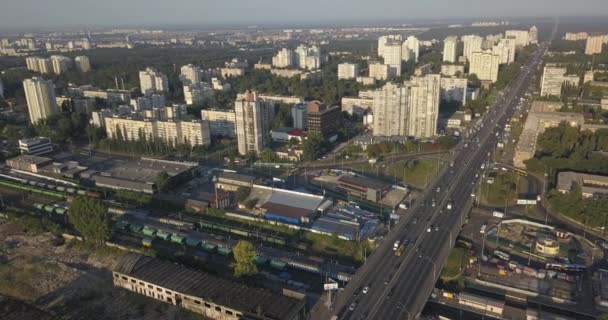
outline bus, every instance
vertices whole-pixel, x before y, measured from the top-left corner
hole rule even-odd
[[[521,176],[525,176],[524,177],[528,175],[528,174],[527,170],[516,168],[515,169],[514,167],[513,172]]]
[[[496,257],[505,261],[509,261],[510,259],[510,255],[506,253],[499,250],[495,250],[493,253]]]
[[[556,263],[546,263],[546,269],[549,270],[561,271],[570,272],[581,272],[585,270],[586,270],[586,266],[581,264]]]

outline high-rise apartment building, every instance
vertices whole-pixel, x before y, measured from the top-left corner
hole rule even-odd
[[[308,133],[320,133],[323,137],[328,138],[332,134],[337,132],[340,126],[340,115],[341,111],[340,106],[336,106],[330,107],[318,101],[312,101],[307,103],[307,111]]]
[[[91,67],[90,66],[90,62],[88,57],[86,56],[78,56],[74,58],[74,60],[75,66],[78,71],[81,72],[85,73],[90,71]]]
[[[408,61],[413,60],[418,63],[419,52],[419,48],[420,44],[418,39],[414,36],[408,36],[408,37],[404,42],[403,46],[407,48],[409,50],[405,53],[404,53],[402,57],[404,61]]]
[[[413,136],[418,138],[431,137],[436,135],[437,122],[441,87],[441,80],[439,75],[434,74],[421,77],[415,77],[401,85],[399,84],[388,83],[383,87],[375,91],[373,107],[374,111],[374,117],[373,134],[377,136]]]
[[[163,94],[168,91],[168,81],[166,76],[162,73],[152,68],[148,68],[145,70],[139,72],[140,87],[142,94],[146,95],[150,95],[156,93]]]
[[[296,48],[295,53],[295,58],[298,68],[310,70],[314,70],[320,68],[322,61],[321,49],[315,45],[308,47],[304,45],[301,45]]]
[[[475,74],[479,80],[486,81],[496,82],[498,78],[498,73],[500,62],[500,56],[492,53],[491,51],[478,51],[471,54],[470,61],[469,74]]]
[[[53,74],[54,73],[58,75],[62,74],[68,71],[71,65],[72,61],[70,58],[63,56],[58,55],[54,55],[50,57],[52,65],[53,70]]]
[[[409,135],[416,137],[426,138],[435,136],[437,132],[437,123],[439,110],[441,87],[441,77],[437,74],[430,74],[423,77],[412,77],[408,84],[411,86],[411,92],[408,125],[408,129]]]
[[[384,46],[384,51],[383,55],[384,59],[384,64],[388,66],[388,72],[390,76],[401,76],[402,48],[402,42],[388,41]]]
[[[185,85],[183,88],[184,98],[187,105],[193,105],[198,104],[204,101],[205,99],[213,97],[215,93],[213,89],[208,83],[204,82],[194,83],[189,85]]]
[[[31,123],[34,124],[46,119],[50,116],[58,112],[58,109],[56,104],[55,89],[53,82],[49,80],[45,80],[39,77],[32,77],[34,78],[24,80],[23,85],[25,94]]]
[[[378,80],[384,80],[388,79],[389,75],[389,66],[385,64],[377,63],[369,63],[368,67],[369,73],[369,77]]]
[[[358,64],[354,63],[340,63],[338,66],[338,79],[343,79],[347,80],[356,79],[356,78],[358,74]]]
[[[457,60],[457,52],[458,38],[454,36],[450,36],[445,38],[444,42],[443,51],[443,62],[455,63]]]
[[[294,65],[294,55],[293,51],[287,48],[282,48],[272,59],[272,64],[274,67],[281,68],[285,68],[290,67]]]
[[[241,155],[246,155],[252,153],[259,154],[265,147],[268,139],[268,135],[270,131],[270,126],[274,113],[274,107],[266,103],[258,97],[256,92],[249,91],[238,95],[235,101],[236,132],[238,145],[238,150]]]
[[[209,123],[210,133],[213,136],[220,136],[233,138],[236,137],[236,115],[234,110],[219,110],[207,109],[201,111],[201,118]]]
[[[589,55],[598,54],[602,52],[603,41],[604,39],[604,35],[589,35],[587,38],[586,43],[585,54]]]
[[[483,38],[477,35],[466,35],[461,37],[461,39],[463,43],[463,56],[467,59],[465,60],[470,61],[473,54],[473,52],[480,51],[482,50]]]
[[[185,65],[180,68],[180,79],[184,86],[200,83],[201,81],[201,75],[202,71],[200,67],[190,64],[186,65]]]
[[[307,129],[308,127],[308,117],[307,104],[305,103],[298,103],[293,106],[291,111],[293,122],[293,126],[294,128],[303,129]]]
[[[559,67],[553,64],[548,64],[544,67],[543,74],[541,80],[541,89],[540,96],[547,96],[549,95],[559,97],[561,96],[562,88],[563,84],[570,84],[568,85],[578,86],[580,79],[578,75],[567,75],[567,69],[564,67]]]
[[[515,61],[516,44],[514,39],[505,38],[500,40],[496,45],[492,47],[492,53],[500,56],[500,64],[509,64]]]
[[[389,42],[399,42],[399,43],[403,42],[403,39],[401,35],[387,35],[379,37],[378,42],[378,46],[377,50],[378,56],[382,58],[384,57],[384,53],[385,45]]]
[[[537,44],[538,42],[538,29],[536,26],[532,26],[529,30],[528,35],[529,33],[529,39],[530,43]]]
[[[441,100],[448,102],[457,101],[462,105],[466,105],[466,98],[467,92],[468,82],[467,78],[449,77],[441,77]]]
[[[529,30],[507,30],[505,33],[505,38],[510,38],[515,40],[515,43],[517,47],[521,47],[526,46],[530,43],[530,34]]]
[[[121,139],[131,141],[137,141],[142,138],[142,134],[147,139],[153,140],[157,139],[173,146],[177,145],[186,144],[193,146],[202,146],[210,144],[209,122],[199,120],[187,121],[176,121],[174,120],[164,121],[144,119],[130,119],[118,117],[104,117],[106,133],[108,137],[115,139]]]

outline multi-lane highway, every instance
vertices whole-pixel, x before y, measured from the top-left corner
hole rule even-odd
[[[442,268],[470,209],[479,178],[481,166],[489,161],[499,136],[503,134],[504,129],[524,93],[529,86],[547,48],[548,44],[541,44],[511,84],[500,94],[488,113],[475,125],[469,130],[464,139],[455,149],[451,165],[444,168],[431,185],[431,191],[418,200],[410,210],[410,215],[403,218],[382,244],[359,270],[343,291],[338,294],[332,306],[331,313],[341,319],[413,319],[418,316],[431,292]],[[398,257],[393,249],[393,243],[398,240],[407,243],[405,252]]]

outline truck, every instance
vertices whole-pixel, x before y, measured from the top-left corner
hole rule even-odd
[[[492,215],[494,216],[492,217],[500,218],[500,219],[504,218],[504,213],[500,211],[493,211]]]

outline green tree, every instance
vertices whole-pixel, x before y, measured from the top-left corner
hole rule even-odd
[[[171,176],[165,171],[162,171],[157,175],[156,180],[156,185],[158,190],[162,192],[166,192],[169,189]]]
[[[103,245],[111,236],[111,216],[106,205],[100,200],[88,197],[81,196],[73,200],[69,206],[68,213],[69,221],[81,235],[85,241],[97,245]]]
[[[251,188],[249,187],[239,187],[236,192],[235,197],[235,198],[239,203],[245,201],[249,195],[251,191]]]
[[[324,137],[319,133],[310,133],[303,144],[303,156],[304,160],[309,161],[313,161],[319,158],[326,150],[326,143]]]
[[[233,251],[235,262],[234,273],[236,277],[255,275],[258,271],[255,262],[256,251],[254,245],[248,241],[240,240],[233,249]]]

